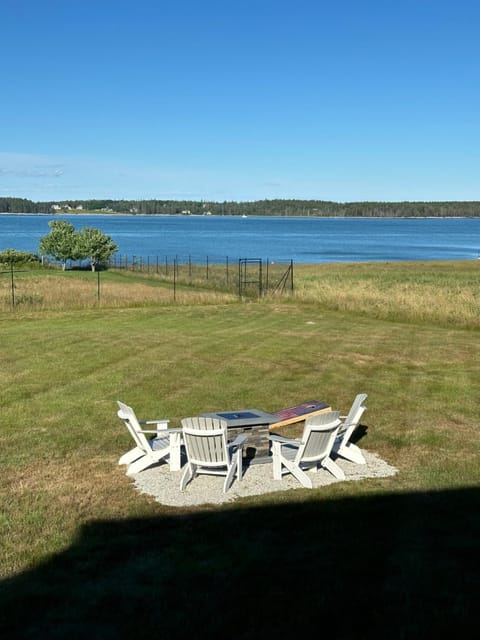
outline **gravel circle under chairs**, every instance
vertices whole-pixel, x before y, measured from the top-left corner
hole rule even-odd
[[[240,498],[282,491],[295,490],[309,491],[311,489],[304,489],[294,477],[287,473],[281,481],[273,479],[272,463],[252,464],[245,469],[242,481],[235,480],[227,493],[222,492],[224,478],[210,475],[199,475],[190,482],[184,491],[180,491],[180,479],[183,471],[171,472],[167,463],[160,463],[133,476],[134,485],[140,493],[147,494],[154,497],[157,502],[165,505],[177,507],[227,503],[232,502]],[[375,454],[362,449],[366,461],[365,465],[356,464],[340,458],[336,458],[336,463],[342,468],[346,476],[346,480],[338,480],[326,470],[322,469],[315,473],[308,473],[312,480],[314,489],[334,483],[392,476],[399,471]]]

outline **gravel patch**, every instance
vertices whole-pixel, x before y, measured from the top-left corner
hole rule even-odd
[[[271,463],[250,465],[245,471],[241,482],[235,479],[228,492],[223,494],[224,477],[205,475],[200,475],[190,482],[182,493],[179,488],[182,471],[171,472],[167,463],[161,463],[133,476],[134,484],[140,493],[151,495],[161,504],[178,507],[212,504],[230,503],[240,498],[289,490],[302,489],[302,485],[290,474],[285,475],[281,481],[274,480]],[[374,454],[362,449],[366,461],[365,465],[355,464],[340,458],[335,459],[346,475],[346,480],[339,480],[323,469],[315,473],[310,473],[314,488],[316,488],[338,482],[393,476],[399,471]]]

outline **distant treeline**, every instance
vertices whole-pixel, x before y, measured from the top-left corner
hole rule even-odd
[[[339,203],[327,201],[286,199],[262,200],[247,202],[226,201],[222,202],[162,200],[79,200],[36,202],[21,198],[0,197],[0,213],[70,213],[93,212],[109,213],[188,215],[210,215],[297,216],[330,217],[480,217],[480,202],[472,201],[424,202],[357,202]]]

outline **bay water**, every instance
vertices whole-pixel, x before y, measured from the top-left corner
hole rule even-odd
[[[480,255],[480,218],[330,218],[199,216],[156,216],[100,214],[45,215],[39,214],[0,214],[0,251],[7,248],[38,253],[40,238],[50,231],[48,221],[61,219],[70,221],[78,232],[84,227],[96,227],[111,237],[119,247],[117,257],[151,259],[177,259],[182,262],[190,259],[194,262],[222,262],[226,259],[254,258],[280,262],[292,260],[299,263],[477,259]]]

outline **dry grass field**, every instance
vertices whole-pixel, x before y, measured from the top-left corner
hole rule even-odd
[[[289,288],[277,290],[263,291],[262,299],[268,303],[274,300],[292,300],[336,311],[352,312],[370,317],[472,328],[480,328],[480,260],[467,261],[390,263],[295,265],[293,293]],[[205,266],[195,266],[189,271],[187,266],[182,265],[176,283],[170,270],[169,274],[150,272],[112,270],[98,274],[81,271],[32,271],[15,275],[14,291],[7,273],[0,280],[0,311],[12,310],[12,300],[16,311],[56,310],[142,306],[176,303],[183,304],[197,303],[208,304],[231,302],[238,299],[238,274],[232,269],[228,282],[225,277],[225,266],[210,265],[207,279],[205,275]],[[270,284],[279,282],[285,272],[285,265],[271,266]],[[248,299],[258,298],[258,288],[251,287]]]
[[[106,272],[96,273],[72,271],[53,273],[49,272],[31,273],[17,275],[14,282],[13,299],[11,283],[6,277],[0,283],[0,311],[12,309],[13,305],[17,311],[27,311],[82,309],[101,307],[106,308],[132,306],[143,306],[176,303],[181,304],[210,303],[214,304],[234,299],[234,295],[214,290],[204,290],[193,287],[177,287],[175,292],[171,284],[161,282],[153,276],[143,280],[138,276],[134,279],[126,278]]]
[[[480,260],[467,261],[347,264],[301,265],[295,267],[295,285],[296,299],[315,303],[333,310],[353,312],[383,319],[403,319],[414,322],[439,324],[469,328],[480,328]]]

